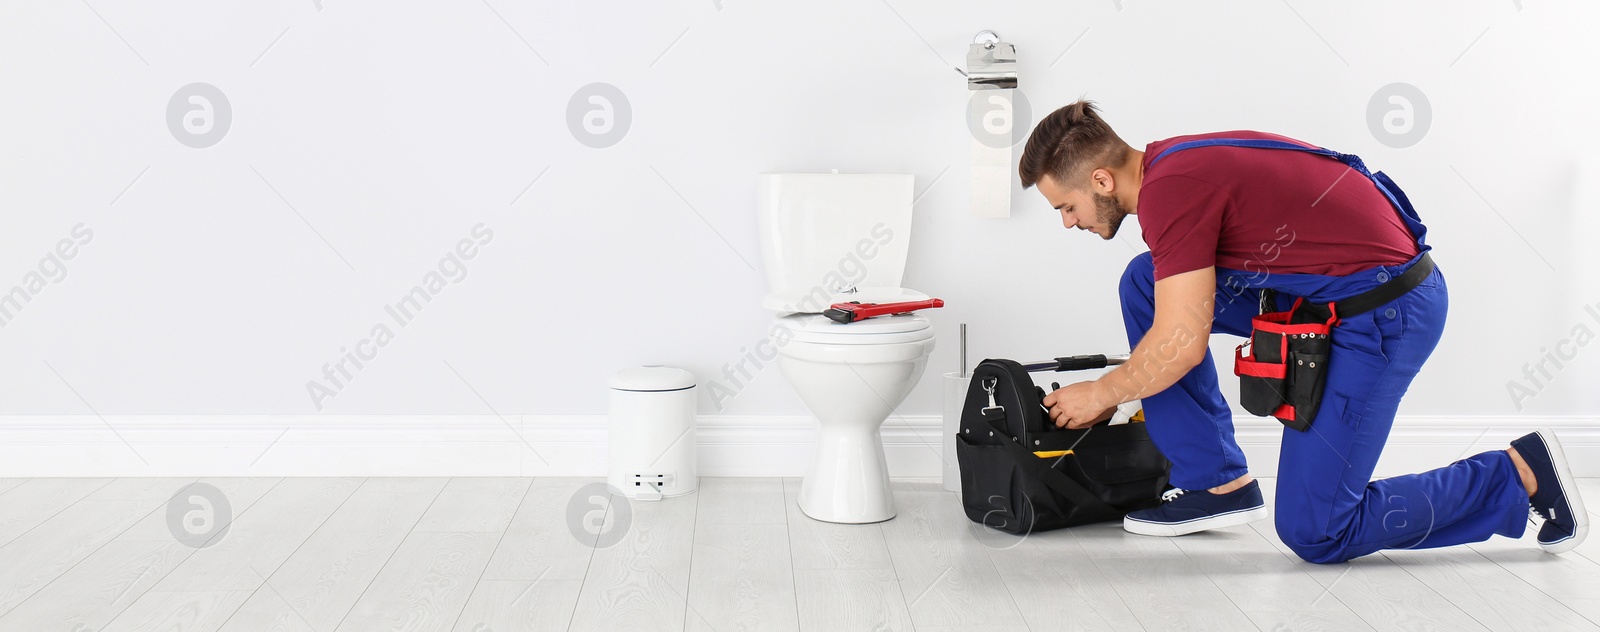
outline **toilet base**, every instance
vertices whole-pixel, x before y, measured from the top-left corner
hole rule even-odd
[[[806,476],[802,481],[798,503],[803,513],[810,518],[824,522],[848,524],[866,524],[887,521],[896,515],[885,456],[879,431],[882,419],[878,423],[819,429],[816,453]]]
[[[833,524],[858,525],[873,524],[890,521],[896,516],[892,503],[889,508],[887,517],[879,520],[832,520],[816,516],[806,511],[803,505],[801,507],[801,513],[812,520]]]

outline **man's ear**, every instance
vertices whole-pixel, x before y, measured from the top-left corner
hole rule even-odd
[[[1091,174],[1091,184],[1093,192],[1102,195],[1110,195],[1115,191],[1116,185],[1113,174],[1108,170],[1104,168],[1097,168]]]

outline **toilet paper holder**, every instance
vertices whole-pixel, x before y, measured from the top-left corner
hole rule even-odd
[[[1019,140],[1018,125],[1026,125],[1028,117],[1025,101],[1018,90],[1016,46],[1005,42],[993,31],[985,30],[978,33],[969,47],[966,70],[955,69],[966,77],[970,95],[966,112],[966,123],[971,133],[972,161],[972,183],[969,189],[969,211],[972,216],[983,218],[1005,218],[1010,216],[1011,192],[1016,185],[1014,177],[1016,166],[1011,150]]]
[[[959,68],[955,69],[967,77],[969,90],[1016,89],[1018,80],[1016,50],[1015,46],[1001,41],[999,36],[993,31],[985,30],[978,33],[969,47],[966,71]]]

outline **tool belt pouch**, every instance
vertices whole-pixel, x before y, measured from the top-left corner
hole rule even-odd
[[[1330,335],[1338,320],[1335,303],[1317,304],[1298,297],[1289,311],[1264,313],[1253,318],[1251,338],[1236,348],[1234,373],[1239,377],[1241,406],[1254,415],[1274,417],[1289,427],[1302,432],[1310,428],[1320,404],[1325,384],[1330,353]]]
[[[1103,424],[1080,430],[1056,430],[1041,402],[1045,392],[1036,386],[1019,363],[1009,360],[986,360],[975,369],[955,439],[961,479],[963,509],[970,520],[996,530],[1018,535],[1122,518],[1127,512],[1158,505],[1167,485],[1170,463],[1151,441],[1143,423]],[[1034,452],[1071,452],[1042,458]],[[987,388],[995,389],[992,405]]]

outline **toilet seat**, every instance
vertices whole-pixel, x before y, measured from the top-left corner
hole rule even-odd
[[[899,344],[925,341],[935,336],[929,320],[916,312],[902,315],[882,316],[848,324],[838,323],[820,314],[797,314],[776,318],[777,323],[786,329],[792,342],[801,342],[814,344],[851,345]]]

